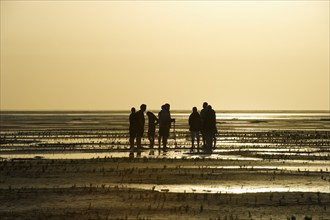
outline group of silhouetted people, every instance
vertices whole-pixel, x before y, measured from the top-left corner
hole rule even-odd
[[[203,108],[199,114],[197,110],[197,107],[193,107],[192,112],[189,117],[189,129],[191,136],[192,144],[191,151],[193,152],[195,148],[195,139],[197,139],[197,150],[200,151],[200,133],[202,136],[203,148],[203,152],[210,153],[212,152],[212,147],[215,147],[216,143],[216,136],[217,132],[216,123],[216,113],[208,103],[204,101]],[[166,104],[162,105],[161,110],[158,114],[158,117],[153,113],[149,111],[146,113],[148,118],[148,138],[150,145],[150,149],[153,150],[155,142],[156,126],[159,125],[158,142],[159,151],[161,148],[161,144],[163,144],[163,151],[166,152],[167,150],[167,143],[169,136],[172,123],[174,123],[175,127],[175,119],[171,118],[170,106],[167,102]],[[145,120],[144,113],[148,107],[144,104],[142,104],[139,111],[136,112],[135,107],[131,108],[131,113],[129,117],[129,131],[130,139],[129,137],[130,147],[130,155],[132,156],[134,152],[134,142],[136,138],[137,154],[140,155],[142,146],[141,145],[141,140],[143,136],[144,132]],[[151,150],[151,155],[153,152]]]
[[[216,123],[216,114],[211,105],[210,105],[206,102],[203,103],[203,108],[199,114],[196,107],[193,107],[192,112],[189,117],[189,130],[191,135],[192,145],[191,151],[194,151],[195,147],[194,143],[196,138],[197,140],[197,149],[199,152],[200,148],[200,134],[202,135],[203,149],[203,151],[207,153],[211,153],[212,152],[212,148],[215,148],[216,144],[216,136],[217,132]]]
[[[158,136],[159,150],[161,147],[161,143],[163,143],[163,150],[166,151],[167,149],[167,142],[170,133],[171,123],[175,123],[175,119],[171,118],[170,110],[170,106],[167,102],[166,104],[162,105],[161,110],[158,114],[158,119],[155,114],[149,111],[147,112],[148,120],[148,137],[150,144],[150,149],[154,148],[156,129],[156,125],[159,124],[159,132]],[[130,146],[130,154],[134,154],[134,141],[136,138],[137,152],[138,156],[141,152],[141,138],[143,137],[145,121],[144,114],[147,106],[144,104],[142,104],[139,111],[136,112],[135,107],[131,108],[131,113],[129,117],[129,128],[130,140],[129,138]]]

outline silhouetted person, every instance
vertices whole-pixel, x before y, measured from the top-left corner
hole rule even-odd
[[[150,142],[150,148],[153,149],[155,140],[155,132],[156,126],[158,123],[158,119],[152,112],[148,111],[147,113],[148,119],[148,138]]]
[[[203,103],[203,108],[200,113],[201,119],[201,131],[203,144],[203,148],[206,144],[205,130],[204,126],[205,116],[208,105],[208,103],[206,102]]]
[[[160,121],[162,114],[165,110],[165,105],[163,105],[161,106],[161,110],[158,114],[159,126],[159,132],[158,139],[159,151],[161,148],[161,142],[163,138],[164,128],[162,127],[164,127]]]
[[[205,113],[204,125],[204,129],[206,141],[206,144],[204,148],[205,150],[205,152],[210,153],[212,152],[212,148],[216,130],[216,116],[215,112],[209,104]]]
[[[143,136],[144,132],[144,128],[145,122],[144,113],[146,110],[146,105],[144,104],[143,103],[140,107],[140,109],[137,113],[136,111],[137,123],[137,135],[136,139],[137,145],[137,149],[138,155],[140,155],[141,149],[141,139]]]
[[[129,117],[129,135],[130,149],[130,156],[132,156],[131,154],[133,154],[134,150],[134,142],[136,137],[137,131],[137,124],[136,111],[134,107],[131,108],[131,113]]]
[[[168,139],[171,126],[171,122],[175,122],[175,119],[172,119],[170,113],[170,105],[168,104],[166,104],[162,106],[162,110],[160,111],[158,115],[159,117],[159,135],[160,133],[159,142],[159,149],[161,145],[160,141],[162,138],[163,146],[163,150],[166,151],[167,149],[167,141]]]
[[[195,150],[194,149],[194,145],[195,137],[197,140],[197,150],[199,151],[200,134],[201,126],[201,117],[197,110],[197,107],[193,107],[192,112],[189,117],[189,129],[191,136],[192,144],[191,151]]]

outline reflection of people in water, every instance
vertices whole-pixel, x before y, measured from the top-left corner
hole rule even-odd
[[[216,116],[215,112],[209,104],[205,113],[204,125],[204,129],[206,141],[206,144],[204,148],[205,152],[210,153],[212,152],[213,143],[216,131]]]
[[[171,122],[176,122],[174,121],[176,120],[171,118],[170,110],[170,106],[167,102],[167,104],[163,105],[161,110],[158,115],[159,123],[159,150],[161,145],[161,139],[163,142],[163,150],[166,151],[167,149],[167,141],[168,139],[171,126]]]
[[[140,109],[137,113],[136,111],[137,127],[137,133],[136,131],[137,137],[136,135],[137,149],[138,155],[142,154],[141,153],[141,147],[142,149],[141,142],[141,138],[143,137],[144,131],[145,120],[144,115],[145,110],[146,112],[146,107],[148,107],[144,104],[143,103],[140,107]]]
[[[191,136],[192,144],[191,151],[195,150],[194,149],[194,145],[195,137],[197,140],[197,150],[199,151],[200,134],[201,126],[201,117],[199,113],[198,112],[196,107],[193,107],[193,112],[190,114],[189,119],[189,129]]]
[[[131,113],[129,117],[129,135],[130,151],[130,155],[133,154],[134,150],[134,143],[136,136],[137,126],[136,111],[134,107],[131,108]]]
[[[150,149],[153,149],[155,140],[155,134],[156,126],[158,123],[158,119],[152,112],[148,111],[147,113],[148,119],[148,137],[150,144]]]

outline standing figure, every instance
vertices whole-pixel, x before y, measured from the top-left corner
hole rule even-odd
[[[171,126],[171,122],[175,122],[175,119],[172,119],[170,113],[170,105],[168,104],[166,104],[162,106],[162,110],[159,113],[159,133],[162,138],[163,144],[163,151],[166,151],[167,149],[167,141],[168,139]],[[159,141],[159,149],[160,147],[161,143]],[[160,141],[160,138],[159,139]]]
[[[158,123],[158,119],[152,112],[148,111],[147,113],[148,119],[148,138],[150,142],[150,149],[153,149],[155,140],[155,132],[156,126]]]
[[[205,138],[206,138],[205,152],[210,153],[212,152],[213,143],[215,135],[216,129],[216,116],[215,112],[210,105],[207,108],[205,116],[204,125]]]
[[[137,131],[137,125],[136,110],[133,106],[131,109],[131,113],[129,117],[129,135],[130,151],[130,155],[132,155],[134,151],[134,142],[136,137]]]
[[[159,129],[158,142],[159,151],[161,148],[161,142],[163,138],[164,131],[162,130],[164,130],[164,126],[162,125],[165,123],[160,121],[160,120],[162,117],[162,115],[165,111],[165,105],[163,105],[161,106],[161,110],[158,114]]]
[[[193,152],[194,148],[194,143],[196,137],[197,139],[197,150],[199,151],[200,134],[201,126],[201,117],[197,110],[197,107],[193,107],[192,112],[189,117],[189,129],[191,136],[192,143],[191,152]]]
[[[137,125],[137,135],[136,139],[137,145],[137,150],[139,156],[141,153],[141,139],[143,136],[144,132],[144,128],[145,122],[144,113],[146,110],[146,105],[144,104],[143,103],[140,107],[140,109],[137,113],[136,111]]]
[[[206,141],[205,132],[204,123],[207,109],[208,105],[208,103],[206,102],[203,103],[203,108],[200,113],[201,119],[201,131],[202,137],[203,147],[207,146],[206,145]]]

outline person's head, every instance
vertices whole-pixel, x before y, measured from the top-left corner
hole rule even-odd
[[[212,110],[212,106],[210,105],[208,105],[207,108],[208,110]]]
[[[136,110],[133,106],[131,109],[131,113],[135,113],[136,111]]]
[[[142,104],[140,107],[140,110],[144,112],[145,111],[147,107],[146,104]]]
[[[208,103],[206,102],[203,103],[203,107],[205,110],[208,105]]]
[[[151,117],[152,113],[152,112],[149,111],[146,113],[148,117]]]
[[[193,107],[192,110],[193,112],[197,112],[197,107]]]
[[[166,103],[165,105],[165,109],[169,111],[170,109],[170,104]]]
[[[163,110],[165,110],[165,105],[162,105],[161,108]]]

